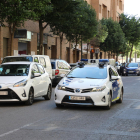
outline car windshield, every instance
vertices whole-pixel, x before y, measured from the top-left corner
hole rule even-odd
[[[10,62],[23,61],[33,62],[33,59],[30,55],[29,57],[7,57],[3,59],[2,63]]]
[[[127,67],[138,67],[138,64],[136,63],[129,63]]]
[[[0,65],[0,76],[28,76],[29,70],[30,65],[26,64],[8,64],[6,65]]]
[[[76,68],[71,71],[70,72],[67,76],[67,77],[78,78],[83,78],[98,79],[106,79],[107,77],[107,68],[105,67],[106,68],[92,67],[86,67],[80,68],[78,67]]]

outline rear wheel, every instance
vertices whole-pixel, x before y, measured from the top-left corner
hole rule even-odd
[[[27,105],[32,105],[34,100],[34,95],[32,87],[29,92],[28,100],[24,103]]]
[[[110,92],[108,99],[108,105],[106,106],[105,107],[106,110],[110,110],[112,101],[112,97]]]
[[[45,100],[50,100],[51,98],[52,89],[51,85],[49,85],[47,93],[45,96],[43,96]]]
[[[123,90],[121,90],[120,96],[119,100],[116,101],[116,103],[122,103],[123,99]]]

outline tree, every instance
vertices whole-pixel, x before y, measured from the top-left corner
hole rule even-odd
[[[121,14],[120,17],[120,21],[119,23],[125,35],[126,40],[129,48],[130,50],[130,57],[129,62],[131,62],[131,58],[134,45],[137,46],[140,40],[140,18],[137,19],[135,16],[130,16],[123,14]]]
[[[10,48],[8,48],[9,55],[12,55],[13,53],[13,43],[14,33],[17,27],[23,26],[25,21],[29,19],[33,19],[35,20],[40,19],[38,18],[42,16],[40,15],[46,15],[44,14],[48,11],[50,11],[51,7],[47,5],[50,4],[50,0],[42,0],[41,2],[37,0],[5,0],[1,0],[0,7],[0,22],[2,26],[8,25],[10,33]],[[41,22],[43,22],[42,19]]]
[[[35,16],[33,16],[29,19],[35,20],[39,22],[39,54],[42,54],[43,42],[43,35],[44,29],[50,24],[48,23],[47,23],[45,19],[46,19],[46,15],[50,13],[52,13],[53,9],[53,3],[52,5],[51,0],[43,0],[37,1],[39,0],[33,0],[31,5],[33,8],[32,7],[32,11],[34,15]]]
[[[69,26],[67,34],[66,32],[66,37],[69,41],[74,42],[76,43],[75,48],[75,62],[76,60],[76,47],[78,43],[78,42],[83,41],[88,41],[96,35],[97,29],[96,31],[97,27],[96,13],[95,11],[87,2],[83,0],[79,0],[80,2],[80,4],[76,7],[75,8],[75,14],[73,15],[71,20],[69,20],[69,25],[72,25],[70,26]],[[82,53],[82,44],[81,46],[81,55]]]
[[[125,41],[125,36],[118,22],[114,21],[110,18],[108,19],[102,19],[101,21],[102,25],[106,25],[106,26],[108,29],[108,35],[104,42],[100,44],[100,49],[104,51],[104,52],[108,52],[115,53],[117,55],[119,54],[120,50],[124,47]]]
[[[99,47],[101,42],[102,43],[103,43],[107,37],[108,35],[108,27],[107,29],[106,25],[102,25],[101,22],[102,21],[98,21],[97,29],[97,33],[95,37],[89,42],[92,44],[93,44],[93,46]]]
[[[55,1],[57,0],[53,0],[51,1],[53,5],[53,9],[52,13],[48,14],[47,14],[46,18],[46,22],[50,25],[51,29],[51,30],[54,34],[59,36],[60,38],[60,58],[62,58],[62,43],[64,35],[66,35],[68,31],[70,25],[71,27],[71,24],[69,24],[69,20],[74,20],[70,16],[75,14],[75,9],[74,11],[75,7],[80,3],[78,1],[68,0],[63,0]]]

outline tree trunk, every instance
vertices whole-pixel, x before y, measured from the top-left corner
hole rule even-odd
[[[76,63],[77,53],[77,37],[76,35],[76,39],[75,52],[75,61]]]
[[[13,28],[11,24],[9,27],[10,35],[10,43],[8,53],[9,51],[8,55],[13,55],[14,53],[13,43],[15,30],[15,24],[13,24]]]
[[[133,45],[131,46],[130,57],[129,61],[131,64],[131,58],[133,49]]]
[[[64,33],[60,34],[60,59],[62,59],[62,44],[63,38],[63,34]]]
[[[87,60],[88,58],[88,42],[87,44]]]
[[[128,63],[128,53],[127,51],[126,59],[126,63]]]
[[[39,54],[42,55],[43,45],[43,32],[44,30],[43,25],[41,20],[39,20],[39,38],[40,36],[39,41]]]

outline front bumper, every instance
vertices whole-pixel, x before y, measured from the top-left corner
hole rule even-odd
[[[59,90],[56,88],[54,93],[55,97],[55,103],[58,104],[64,104],[68,105],[66,104],[75,105],[82,105],[95,106],[93,105],[98,106],[107,106],[108,104],[109,90],[107,88],[105,89],[101,92],[95,92],[79,93],[74,93],[67,91]],[[71,100],[70,101],[69,96],[75,96],[82,97],[80,96],[86,97],[86,100],[82,101],[84,100],[80,101],[82,100]],[[105,102],[102,101],[103,96],[105,98]]]
[[[28,96],[27,92],[24,87],[7,87],[9,88],[1,89],[0,88],[0,92],[3,91],[7,91],[8,94],[6,95],[0,95],[0,102],[6,102],[10,101],[8,102],[17,101],[24,101],[28,100]],[[24,93],[24,97],[23,95]]]

